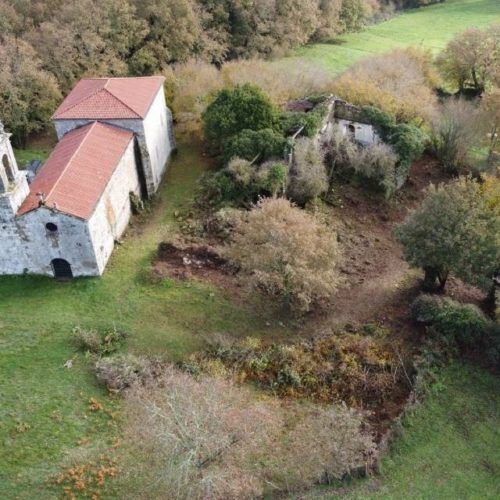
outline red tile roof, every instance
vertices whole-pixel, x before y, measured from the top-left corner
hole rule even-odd
[[[160,76],[150,77],[112,78],[81,79],[51,117],[56,120],[61,119],[90,119],[94,120],[105,119],[138,119],[145,117],[158,91],[163,85],[165,78]]]
[[[71,131],[66,134],[57,145],[30,186],[30,193],[19,209],[18,216],[40,207],[38,193],[43,193],[46,206],[83,219],[89,219],[114,172],[127,147],[134,136],[132,132],[98,122],[94,122]]]

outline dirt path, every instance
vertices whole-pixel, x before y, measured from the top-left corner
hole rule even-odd
[[[433,162],[425,158],[413,165],[408,184],[395,199],[388,201],[353,186],[342,186],[342,194],[339,206],[328,209],[328,216],[338,234],[343,251],[344,259],[340,267],[342,282],[337,291],[327,317],[319,318],[319,325],[324,328],[339,329],[349,325],[377,322],[384,324],[400,325],[404,323],[408,302],[417,291],[418,272],[411,270],[403,258],[401,248],[394,235],[394,227],[406,216],[408,209],[417,205],[424,196],[424,189],[431,182],[437,183],[441,180]]]

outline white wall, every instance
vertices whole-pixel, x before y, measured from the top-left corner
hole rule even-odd
[[[338,122],[342,129],[345,135],[349,135],[349,125],[355,126],[354,136],[355,140],[361,143],[366,145],[371,144],[378,143],[380,140],[372,125],[360,123],[342,119],[339,119]]]
[[[171,142],[171,134],[169,134],[169,120],[163,88],[162,86],[156,96],[144,120],[144,134],[147,148],[149,153],[154,182],[154,189],[157,190],[165,172],[170,155],[174,146]]]
[[[102,274],[114,248],[114,242],[121,237],[129,222],[131,215],[130,192],[140,195],[140,184],[134,157],[134,141],[131,141],[99,201],[93,214],[89,220],[89,230],[96,257],[99,274]]]
[[[114,247],[114,241],[120,237],[127,226],[131,213],[129,192],[139,194],[140,190],[134,155],[134,142],[132,139],[97,205],[93,214],[88,221],[52,210],[47,207],[41,207],[18,217],[14,217],[15,211],[7,211],[1,203],[6,197],[0,197],[0,274],[16,274],[29,273],[53,276],[51,261],[56,258],[62,258],[70,263],[74,276],[96,276],[102,274]],[[57,225],[58,230],[54,232],[47,231],[46,224],[50,222]]]

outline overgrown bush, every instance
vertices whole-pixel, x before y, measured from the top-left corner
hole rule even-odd
[[[293,160],[286,188],[286,196],[300,205],[304,205],[309,201],[327,191],[328,187],[328,179],[323,156],[315,142],[311,139],[307,138],[300,138],[296,140],[293,151]]]
[[[417,127],[405,124],[396,124],[395,119],[388,114],[374,107],[368,107],[363,109],[365,119],[368,123],[372,123],[378,134],[384,142],[365,146],[357,144],[337,126],[333,129],[328,146],[327,157],[331,172],[331,177],[337,170],[346,172],[353,171],[363,177],[385,193],[386,197],[390,197],[396,191],[402,187],[407,179],[412,162],[424,152],[424,136]]]
[[[491,279],[500,262],[500,218],[497,211],[489,205],[478,182],[468,179],[461,178],[447,185],[430,186],[420,207],[413,211],[397,229],[396,234],[402,244],[406,260],[413,266],[422,268],[425,272],[424,286],[428,289],[434,288],[436,278],[443,289],[450,271],[467,282],[488,289],[491,285]]]
[[[445,171],[453,173],[463,172],[466,168],[470,166],[470,159],[469,155],[471,148],[477,144],[482,134],[481,119],[479,111],[474,105],[463,100],[450,99],[440,109],[440,111],[432,123],[432,150],[440,161],[442,166]]]
[[[399,173],[397,167],[398,157],[390,145],[379,143],[359,148],[358,154],[352,160],[352,165],[356,173],[363,178],[373,183],[376,188],[384,192],[385,196],[388,198],[393,195],[395,191],[401,187],[401,176],[404,180],[407,178]]]
[[[230,238],[237,224],[243,215],[242,210],[231,207],[223,207],[207,217],[204,222],[204,228],[205,232],[224,241]]]
[[[397,347],[389,342],[384,335],[371,335],[365,331],[360,334],[331,335],[314,341],[297,343],[288,345],[278,344],[265,345],[256,339],[250,338],[236,343],[218,339],[210,343],[205,353],[193,356],[186,366],[194,373],[206,372],[207,361],[220,360],[231,374],[240,382],[250,381],[283,397],[290,398],[300,398],[307,397],[325,403],[344,401],[351,406],[373,410],[380,410],[390,398],[399,393],[401,386],[406,387],[404,370],[411,374],[410,362],[405,366],[401,366],[402,361],[397,354]]]
[[[388,141],[398,156],[397,169],[397,176],[398,186],[401,187],[407,179],[412,162],[422,155],[424,151],[427,138],[421,130],[421,129],[413,125],[403,123],[395,126],[389,136]]]
[[[243,130],[226,141],[223,146],[223,160],[226,164],[233,158],[237,157],[252,161],[263,162],[273,157],[282,158],[284,155],[287,142],[282,134],[268,128],[259,130],[251,130],[247,129]]]
[[[123,346],[127,336],[127,334],[114,328],[112,330],[100,331],[92,329],[87,329],[77,326],[73,330],[73,336],[79,348],[102,356],[111,354],[119,350]]]
[[[214,174],[210,174],[203,179],[200,191],[197,195],[196,203],[200,208],[215,207],[226,205],[232,205],[238,207],[247,207],[258,200],[259,196],[273,196],[283,191],[287,170],[287,166],[279,160],[271,160],[260,165],[254,165],[250,161],[239,158],[233,158],[226,167]]]
[[[240,267],[255,287],[279,299],[297,313],[306,312],[322,301],[330,299],[335,289],[338,278],[336,268],[339,258],[339,253],[336,235],[306,212],[293,206],[287,199],[263,199],[249,212],[248,216],[237,225],[232,244],[225,249],[226,256]]]
[[[258,131],[264,129],[273,129],[276,117],[276,112],[268,97],[257,87],[249,84],[245,84],[231,88],[226,88],[219,91],[212,102],[207,107],[203,115],[205,137],[216,147],[220,148],[229,139],[244,130]]]
[[[353,104],[364,106],[375,106],[395,117],[400,122],[410,122],[414,121],[418,124],[429,122],[434,112],[436,101],[433,89],[438,83],[438,78],[433,68],[432,53],[417,49],[397,49],[389,53],[366,59],[358,63],[345,73],[337,80],[333,89],[336,95]]]
[[[112,356],[101,358],[96,362],[95,371],[97,378],[106,385],[109,390],[117,392],[130,387],[137,383],[144,383],[151,380],[160,374],[160,366],[158,361],[149,359],[145,357],[138,357],[131,354],[117,354]]]
[[[326,115],[328,108],[325,104],[320,104],[315,106],[312,110],[306,113],[304,112],[294,112],[290,111],[284,112],[279,116],[278,125],[279,130],[286,136],[294,133],[303,128],[301,135],[308,137],[314,137],[318,131]]]
[[[316,407],[304,404],[289,404],[285,407],[272,398],[256,398],[253,392],[223,379],[203,376],[195,377],[170,367],[157,382],[146,389],[137,386],[126,392],[127,435],[131,446],[130,462],[132,495],[147,492],[150,497],[184,499],[202,499],[255,498],[309,486],[316,483],[340,479],[354,469],[368,465],[376,449],[372,437],[363,430],[363,416],[359,413],[341,406]]]
[[[414,320],[428,326],[430,334],[444,337],[450,342],[468,351],[483,352],[491,362],[496,363],[500,360],[500,325],[487,318],[479,308],[471,304],[462,304],[449,298],[432,295],[420,295],[413,303],[411,307],[411,313]]]

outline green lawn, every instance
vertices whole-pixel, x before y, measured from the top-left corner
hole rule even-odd
[[[446,0],[445,3],[430,6],[405,12],[385,22],[369,27],[361,32],[348,34],[340,37],[328,44],[317,44],[308,46],[299,50],[296,55],[318,63],[330,70],[337,72],[342,72],[358,61],[371,55],[386,52],[394,48],[414,45],[428,48],[435,52],[442,50],[455,33],[462,31],[469,27],[484,27],[494,22],[500,22],[500,0]]]
[[[397,441],[390,456],[383,461],[381,476],[363,485],[351,498],[399,499],[403,498],[422,499],[492,499],[500,497],[500,394],[497,377],[461,364],[455,364],[443,371],[423,405],[412,412],[405,420],[405,430],[402,438]]]
[[[383,499],[387,500],[414,499],[436,500],[475,499],[482,500],[500,498],[500,392],[498,388],[498,377],[465,364],[455,363],[441,371],[422,404],[415,407],[404,419],[402,436],[395,441],[390,454],[382,461],[380,474],[376,474],[367,480],[359,480],[343,486],[342,491],[320,487],[305,498],[309,500],[315,499],[327,500],[339,498],[352,499]]]
[[[42,149],[25,149],[27,150],[19,149],[14,149],[14,152],[19,169],[23,169],[27,163],[28,163],[32,160],[38,160],[45,161],[50,153],[50,149],[46,148]]]

